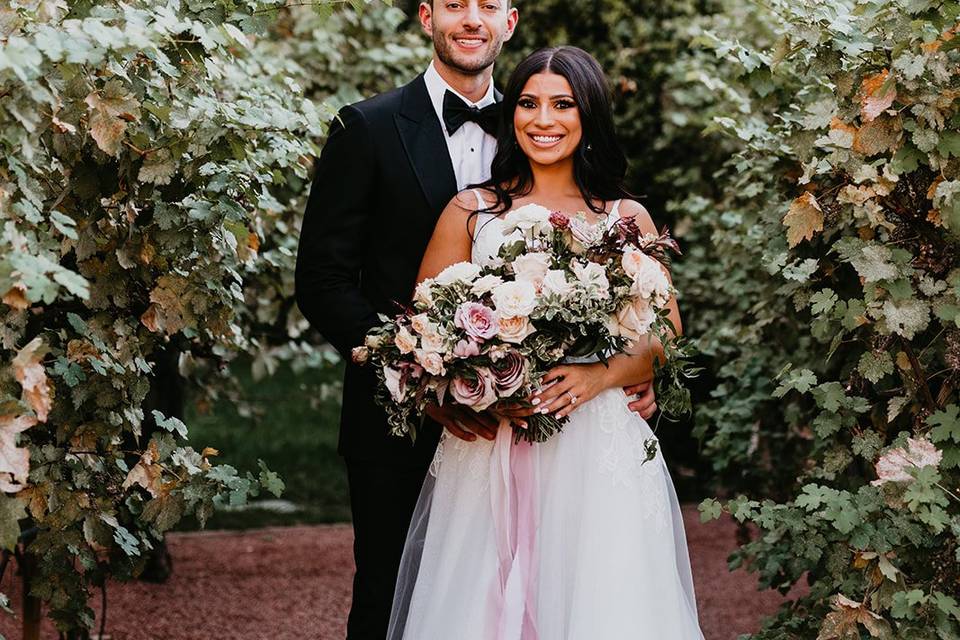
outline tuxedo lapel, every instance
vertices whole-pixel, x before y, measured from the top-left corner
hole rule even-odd
[[[404,87],[401,108],[395,117],[399,134],[411,165],[432,211],[438,215],[457,191],[456,178],[444,135],[428,94],[425,82],[422,75]]]

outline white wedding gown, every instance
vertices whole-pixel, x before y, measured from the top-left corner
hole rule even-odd
[[[681,516],[673,486],[661,454],[645,464],[644,441],[653,435],[646,421],[628,409],[624,391],[611,388],[573,411],[561,432],[542,444],[512,443],[511,429],[501,429],[496,441],[465,442],[445,432],[426,479],[407,538],[387,638],[397,640],[702,640]],[[481,212],[476,228],[472,259],[481,265],[496,255],[502,242],[501,219]],[[617,218],[618,201],[610,215],[610,224]]]

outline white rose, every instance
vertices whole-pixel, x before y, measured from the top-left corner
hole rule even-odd
[[[525,281],[513,281],[500,284],[492,290],[492,298],[497,311],[501,317],[529,316],[535,310],[537,293],[533,284]]]
[[[644,258],[648,257],[644,252],[633,248],[627,248],[624,252],[621,259],[621,266],[627,274],[632,277],[641,270],[644,262]]]
[[[498,337],[505,342],[516,344],[520,343],[527,337],[536,331],[527,317],[520,316],[514,317],[501,317],[500,321]]]
[[[398,370],[385,366],[383,369],[385,377],[385,384],[394,401],[398,402],[402,402],[406,391],[405,386],[401,387],[401,374]]]
[[[433,327],[421,336],[421,345],[423,350],[431,352],[440,353],[444,351],[446,341],[445,336],[434,327]]]
[[[485,275],[474,282],[471,289],[471,293],[478,296],[482,296],[490,291],[498,285],[503,283],[503,279],[498,276],[492,275]]]
[[[408,331],[406,327],[401,327],[396,336],[394,342],[395,344],[402,354],[407,354],[411,352],[416,348],[417,342],[417,338]]]
[[[552,294],[562,297],[568,296],[573,290],[573,284],[568,281],[566,277],[566,273],[562,270],[548,270],[543,280],[542,287],[542,292],[548,295]]]
[[[431,330],[435,330],[436,325],[429,320],[429,316],[425,313],[415,315],[411,316],[411,327],[414,332],[422,335],[431,331]]]
[[[611,334],[625,337],[631,342],[635,341],[648,332],[656,318],[654,310],[643,300],[637,300],[632,304],[624,305],[611,320],[609,326]]]
[[[515,209],[504,216],[504,236],[518,230],[525,234],[542,235],[547,232],[552,232],[552,226],[549,221],[550,211],[541,205],[531,203]]]
[[[542,287],[543,279],[549,269],[551,261],[550,254],[542,252],[533,252],[518,256],[512,264],[517,280],[524,280],[533,283],[537,291]]]
[[[602,265],[589,261],[584,264],[575,260],[571,262],[571,267],[579,283],[589,294],[594,295],[602,299],[609,297],[609,282],[607,279],[605,269]]]
[[[436,282],[432,279],[426,279],[416,285],[414,296],[414,302],[425,307],[431,307],[433,303],[432,293],[430,287]]]
[[[470,283],[477,278],[481,269],[479,265],[469,262],[460,262],[451,265],[444,269],[436,276],[435,280],[438,284],[446,286],[458,282]]]
[[[656,306],[664,306],[670,297],[670,283],[660,263],[656,259],[641,253],[645,257],[640,259],[637,271],[632,274],[634,279],[630,294],[652,300]]]
[[[415,351],[414,355],[416,360],[426,371],[432,375],[443,376],[446,372],[441,354],[434,351],[428,351],[424,349],[420,349]]]

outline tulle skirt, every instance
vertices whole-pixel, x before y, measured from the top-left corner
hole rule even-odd
[[[653,435],[646,422],[628,409],[624,392],[612,388],[575,410],[561,433],[543,444],[512,443],[508,429],[503,429],[495,442],[480,439],[470,444],[444,433],[426,481],[410,528],[401,567],[388,635],[388,640],[701,640],[694,591],[679,505],[661,454],[645,463],[644,441]]]

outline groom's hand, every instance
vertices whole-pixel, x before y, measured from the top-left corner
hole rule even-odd
[[[624,387],[624,391],[628,397],[635,396],[635,400],[631,401],[628,405],[629,409],[637,413],[646,420],[653,416],[658,408],[654,388],[653,381],[652,380],[636,385]]]
[[[474,441],[478,435],[488,440],[495,440],[498,422],[493,416],[485,412],[478,413],[468,408],[453,404],[448,404],[444,406],[428,405],[425,411],[427,415],[445,427],[451,434],[465,441]]]

